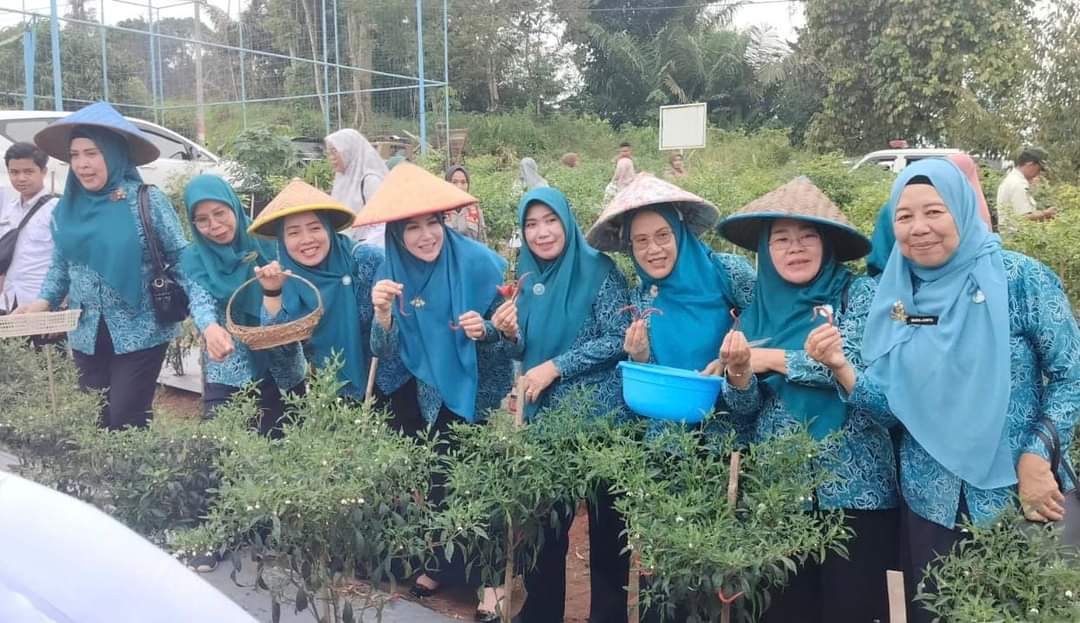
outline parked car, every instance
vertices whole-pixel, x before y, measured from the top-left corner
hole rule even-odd
[[[875,165],[898,174],[908,165],[918,160],[929,158],[944,158],[952,154],[961,153],[961,150],[952,148],[908,148],[904,149],[891,149],[875,151],[865,155],[854,164],[851,169],[853,171],[863,166]]]
[[[161,156],[154,162],[138,167],[145,182],[164,188],[174,177],[204,173],[217,174],[227,178],[227,163],[211,152],[179,134],[159,125],[144,120],[128,117],[130,121],[149,137],[161,152]],[[32,142],[35,134],[51,122],[70,113],[65,112],[0,110],[0,155],[14,142]],[[67,178],[68,164],[51,158],[46,186],[53,193],[62,193]],[[6,168],[0,168],[0,192],[11,187]]]
[[[321,139],[309,137],[293,137],[290,140],[297,152],[299,160],[306,164],[316,160],[325,159],[325,150]]]

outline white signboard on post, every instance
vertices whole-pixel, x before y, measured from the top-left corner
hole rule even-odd
[[[669,150],[699,149],[706,147],[707,123],[707,103],[696,103],[683,105],[663,106],[659,108],[659,150]]]

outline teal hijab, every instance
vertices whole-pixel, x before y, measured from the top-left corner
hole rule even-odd
[[[375,280],[390,279],[404,285],[404,301],[422,300],[422,304],[412,306],[408,316],[395,311],[402,362],[414,377],[436,388],[446,407],[470,423],[476,420],[475,407],[479,380],[476,342],[468,338],[463,330],[450,328],[462,314],[472,310],[484,316],[494,302],[506,268],[506,261],[491,250],[443,225],[444,241],[439,255],[432,263],[420,260],[407,250],[403,237],[407,221],[397,221],[386,224],[386,259]]]
[[[255,266],[264,266],[277,256],[275,243],[259,239],[248,233],[250,220],[242,208],[240,200],[230,185],[220,177],[212,175],[199,175],[192,178],[185,188],[184,199],[189,222],[194,223],[196,209],[201,202],[210,200],[217,201],[230,207],[234,215],[236,226],[234,238],[230,244],[218,244],[206,238],[193,226],[193,242],[182,252],[180,265],[185,276],[206,289],[219,305],[224,306],[246,280],[253,278]],[[255,326],[259,325],[262,296],[258,288],[250,286],[239,292],[233,304],[232,315],[237,324]]]
[[[904,189],[917,177],[925,177],[941,196],[959,231],[959,245],[947,262],[936,268],[921,267],[903,256],[899,245],[893,246],[866,323],[863,351],[869,376],[884,390],[890,409],[917,442],[938,462],[964,481],[980,489],[993,489],[1016,484],[1017,478],[1006,427],[1010,390],[1010,327],[1008,311],[1008,287],[999,236],[990,232],[979,214],[977,196],[959,168],[946,160],[926,159],[905,168],[894,184],[889,205],[889,221],[895,220],[895,207]],[[902,305],[906,315],[937,316],[937,325],[914,326],[893,318],[893,308]]]
[[[814,223],[821,235],[823,248],[821,267],[816,277],[808,284],[796,285],[784,280],[776,269],[771,257],[769,243],[772,222],[762,229],[758,245],[758,273],[752,305],[742,314],[741,327],[748,340],[770,338],[769,347],[790,350],[803,350],[808,334],[826,320],[813,314],[813,308],[820,305],[831,305],[834,310],[840,311],[844,291],[852,279],[850,271],[836,259],[830,240],[820,223]],[[771,373],[759,378],[782,402],[788,412],[800,418],[815,439],[821,439],[840,428],[846,418],[847,408],[832,387],[815,387],[789,382],[787,376]]]
[[[526,209],[534,202],[546,205],[559,217],[565,233],[565,246],[561,256],[549,261],[537,258],[525,244],[521,248],[517,266],[517,275],[522,276],[529,273],[517,302],[519,323],[525,346],[524,369],[528,370],[565,352],[571,347],[589,314],[599,288],[615,266],[612,260],[589,245],[574,218],[566,196],[555,188],[544,186],[527,192],[522,198],[518,207],[519,224],[524,232]],[[531,417],[536,411],[538,402],[526,403],[526,416]]]
[[[324,313],[309,342],[313,352],[314,364],[318,367],[325,367],[329,359],[336,353],[341,357],[343,365],[338,374],[339,380],[348,384],[344,391],[352,395],[363,395],[366,390],[370,358],[369,335],[361,331],[360,310],[357,298],[360,285],[357,278],[357,263],[352,253],[354,242],[344,235],[336,233],[329,218],[320,212],[316,212],[329,237],[330,250],[326,258],[317,266],[309,267],[296,262],[288,253],[282,253],[281,266],[309,280],[317,287],[322,298]],[[282,306],[291,318],[300,317],[317,308],[317,299],[314,291],[305,284],[289,278],[283,287]],[[279,219],[277,235],[279,243],[284,248],[284,219]]]
[[[663,217],[675,234],[677,257],[671,273],[662,279],[653,279],[638,263],[631,251],[635,269],[644,290],[656,287],[658,293],[651,304],[663,313],[649,317],[650,348],[658,364],[667,366],[699,371],[716,358],[723,340],[732,323],[731,310],[735,305],[727,273],[712,258],[712,250],[691,233],[676,210],[666,205],[640,209],[629,216],[630,221],[643,211],[654,211]],[[693,328],[693,339],[687,339],[688,328]],[[624,237],[628,239],[630,227],[626,226]]]
[[[79,126],[71,134],[72,139],[85,138],[93,141],[104,157],[107,168],[107,181],[100,191],[88,191],[83,187],[73,169],[69,169],[64,193],[54,210],[53,241],[67,261],[87,265],[100,275],[128,306],[135,308],[146,292],[142,275],[142,258],[144,245],[140,239],[130,203],[143,179],[129,159],[128,143],[121,135],[101,127]],[[121,189],[128,196],[113,198],[113,192]]]
[[[872,278],[880,275],[884,270],[895,244],[895,238],[892,220],[892,211],[888,202],[881,209],[876,220],[871,240],[872,248],[871,253],[866,257],[867,272]]]

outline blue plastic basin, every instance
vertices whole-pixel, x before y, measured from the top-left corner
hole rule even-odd
[[[724,382],[720,377],[700,375],[696,372],[652,364],[642,364],[623,360],[618,365],[622,372],[624,401],[632,411],[647,418],[694,423],[701,422],[713,409]]]

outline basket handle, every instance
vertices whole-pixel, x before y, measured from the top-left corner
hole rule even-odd
[[[252,283],[257,281],[258,277],[252,277],[239,286],[230,297],[227,303],[225,312],[227,325],[235,325],[231,313],[231,308],[236,297],[239,292]],[[282,273],[289,277],[297,279],[311,288],[315,291],[317,299],[317,309],[323,307],[323,302],[321,293],[317,286],[309,280],[301,276],[291,273]]]

